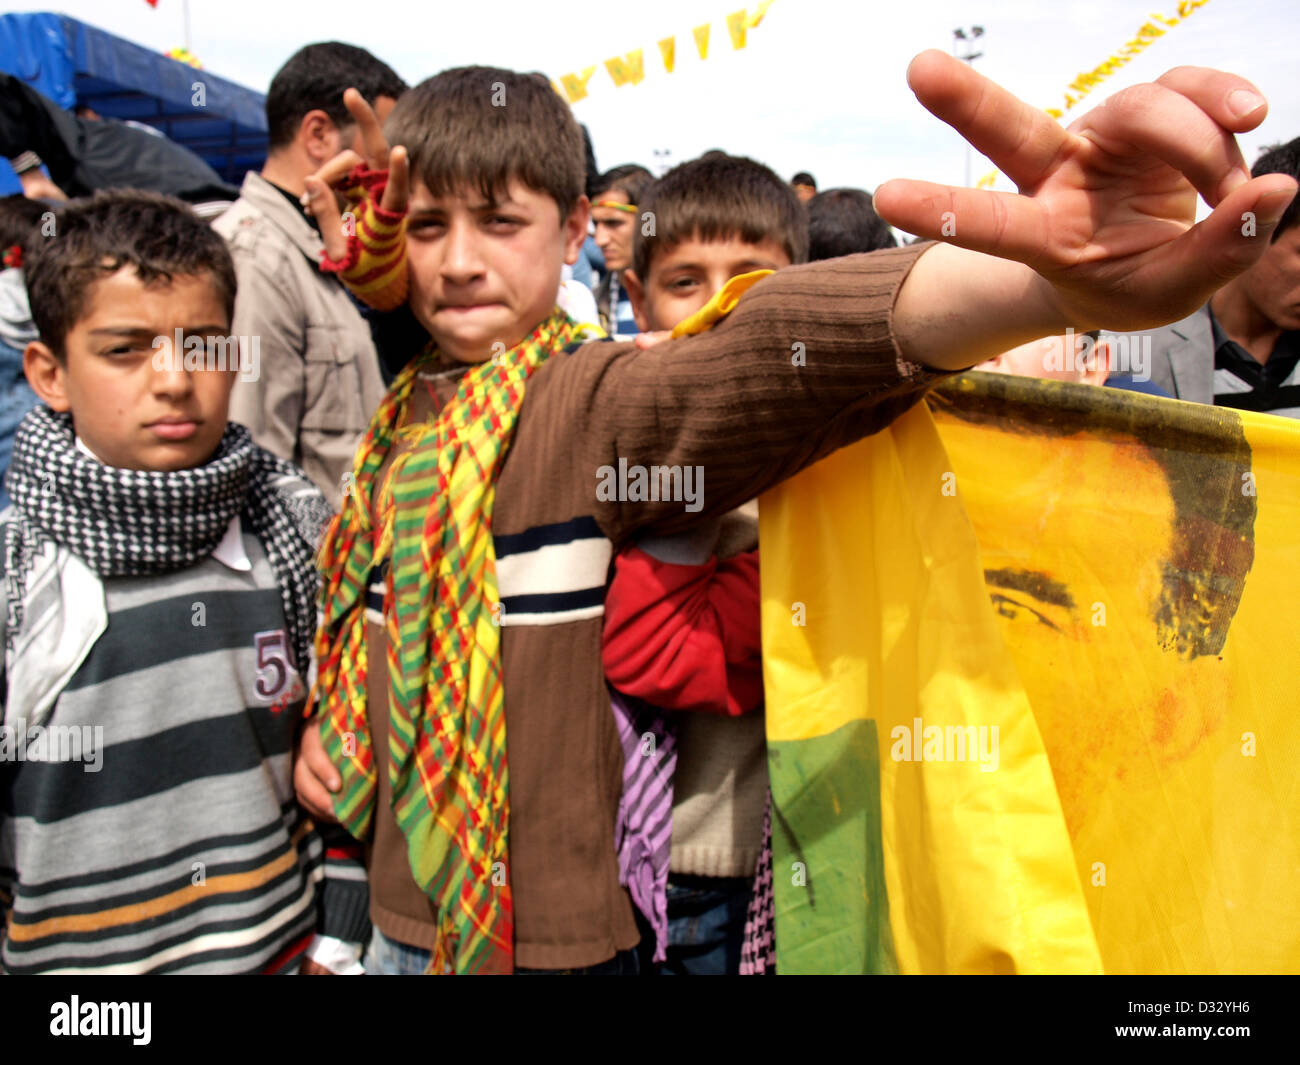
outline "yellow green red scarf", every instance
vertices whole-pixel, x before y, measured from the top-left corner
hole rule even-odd
[[[513,924],[508,859],[508,779],[492,521],[496,477],[510,442],[528,378],[550,355],[577,339],[579,329],[558,308],[528,338],[503,355],[468,371],[455,395],[431,423],[400,430],[419,371],[429,365],[429,355],[411,362],[394,381],[358,450],[341,514],[330,525],[320,552],[323,620],[316,639],[322,740],[344,782],[334,802],[339,821],[356,837],[365,838],[373,821],[377,778],[366,701],[365,591],[373,566],[390,558],[384,604],[389,680],[389,777],[396,820],[406,837],[413,878],[437,905],[438,927],[431,972],[498,973],[513,970]],[[378,475],[398,435],[414,437],[414,446],[394,461],[381,486]]]

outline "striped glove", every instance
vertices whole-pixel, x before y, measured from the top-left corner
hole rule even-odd
[[[386,210],[380,204],[387,182],[388,170],[370,170],[358,165],[335,190],[346,202],[343,217],[348,238],[347,251],[341,260],[335,260],[322,250],[321,263],[323,271],[337,274],[350,291],[368,306],[383,311],[393,310],[406,302],[408,291],[405,213]]]

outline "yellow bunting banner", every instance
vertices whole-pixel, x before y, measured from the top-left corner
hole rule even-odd
[[[762,0],[754,14],[748,18],[747,25],[749,29],[757,28],[774,1],[775,0]]]
[[[1172,27],[1184,20],[1194,11],[1206,5],[1210,0],[1179,0],[1174,17],[1152,13],[1149,21],[1140,26],[1131,39],[1091,70],[1079,73],[1065,90],[1063,107],[1047,107],[1043,109],[1052,117],[1058,119],[1075,106],[1097,85],[1135,57]],[[995,168],[982,176],[976,184],[976,188],[992,188],[999,173]]]
[[[746,11],[742,9],[727,16],[726,21],[732,44],[734,50],[740,50],[744,48],[746,43],[746,29],[748,21]]]
[[[700,26],[694,28],[693,33],[698,53],[701,59],[707,59],[710,29],[710,25],[706,23]]]
[[[587,93],[587,85],[597,68],[592,66],[584,69],[581,75],[569,74],[564,75],[561,80],[565,92],[561,95],[566,95],[570,103],[576,102],[586,97]]]
[[[638,84],[645,79],[644,49],[639,48],[606,58],[602,65],[616,88]],[[748,31],[758,28],[775,0],[762,0],[752,10],[743,8],[726,15],[724,21],[734,51],[742,50],[748,45]],[[599,67],[595,65],[584,68],[580,73],[570,72],[552,80],[551,84],[557,93],[572,104],[588,97],[590,79]],[[676,34],[656,40],[665,73],[672,74],[676,71]],[[693,28],[692,35],[699,58],[708,60],[711,24],[706,22]]]
[[[614,57],[605,61],[605,66],[615,85],[620,87],[625,84],[637,84],[643,80],[644,76],[643,53],[641,49],[637,49],[621,57]]]
[[[675,64],[675,37],[668,37],[658,41],[658,45],[666,72],[671,74],[674,70]]]

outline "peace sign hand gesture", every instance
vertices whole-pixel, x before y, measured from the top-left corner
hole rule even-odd
[[[305,180],[304,205],[320,226],[327,259],[325,268],[337,270],[347,283],[360,258],[404,254],[404,218],[409,200],[409,164],[404,146],[389,147],[374,111],[354,87],[344,92],[344,104],[360,129],[365,158],[350,149],[342,152]],[[345,215],[339,206],[338,193],[347,197],[349,209]],[[358,291],[358,296],[379,307],[366,293]],[[372,239],[368,245],[361,239],[362,232]],[[378,204],[373,195],[382,186]],[[406,296],[403,282],[402,299]]]
[[[966,274],[986,270],[1019,289],[1019,309],[1029,331],[992,352],[1073,326],[1079,328],[1147,329],[1185,317],[1204,304],[1218,287],[1250,266],[1266,249],[1270,234],[1295,193],[1297,183],[1280,174],[1251,179],[1233,134],[1257,128],[1268,112],[1264,98],[1247,80],[1228,73],[1192,66],[1173,69],[1154,83],[1126,88],[1066,128],[945,53],[930,50],[914,59],[908,71],[909,84],[926,108],[953,127],[1018,185],[1019,194],[953,187],[909,180],[887,182],[876,192],[875,207],[883,217],[907,231],[1027,266],[1038,276],[1008,274],[997,264],[938,247],[917,261],[935,275],[926,298],[938,299]],[[940,337],[932,329],[910,339],[921,355]],[[1197,193],[1215,210],[1199,224],[1195,221]],[[947,323],[947,345],[952,348],[953,332]]]

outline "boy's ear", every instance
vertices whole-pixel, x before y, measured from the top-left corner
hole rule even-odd
[[[645,303],[645,289],[638,276],[630,266],[624,270],[621,280],[631,302],[636,323],[639,330],[643,332],[650,331]]]
[[[49,347],[40,341],[32,341],[24,349],[24,372],[29,383],[40,399],[56,412],[66,412],[71,408],[66,391],[66,367],[60,364]]]
[[[568,217],[563,221],[564,253],[564,264],[571,266],[577,262],[588,233],[590,218],[590,203],[585,195],[580,198]]]

